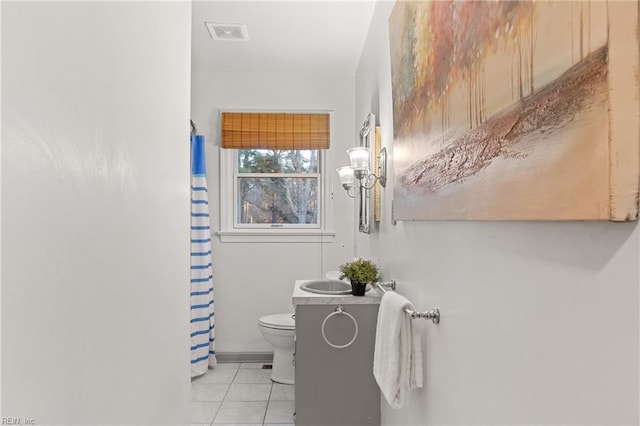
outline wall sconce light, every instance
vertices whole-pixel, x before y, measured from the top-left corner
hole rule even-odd
[[[386,187],[386,148],[382,148],[378,155],[378,166],[377,175],[369,171],[370,157],[369,147],[357,147],[346,150],[350,160],[350,166],[344,166],[337,169],[340,181],[350,198],[356,198],[361,190],[369,190],[373,188],[376,182],[379,182],[382,187]],[[356,178],[359,182],[354,186]]]

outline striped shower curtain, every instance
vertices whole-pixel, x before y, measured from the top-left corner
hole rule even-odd
[[[191,312],[191,377],[204,374],[208,368],[216,365],[215,350],[213,280],[210,224],[205,163],[204,136],[191,133],[191,161],[192,165],[191,204],[191,271],[190,290]]]

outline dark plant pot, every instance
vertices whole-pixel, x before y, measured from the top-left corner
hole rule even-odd
[[[365,294],[366,287],[367,283],[351,282],[352,292],[353,296],[364,296]]]

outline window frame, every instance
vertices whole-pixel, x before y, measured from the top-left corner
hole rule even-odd
[[[238,224],[237,216],[238,194],[238,178],[256,175],[263,178],[267,174],[255,173],[239,173],[238,164],[238,149],[226,149],[219,147],[220,169],[220,231],[216,233],[219,237],[221,242],[320,242],[332,242],[335,236],[333,217],[333,198],[330,186],[331,180],[327,173],[327,150],[319,149],[319,165],[317,173],[286,173],[287,177],[317,177],[319,210],[317,224]],[[332,137],[333,129],[329,129]]]

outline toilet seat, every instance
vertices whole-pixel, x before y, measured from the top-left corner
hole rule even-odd
[[[290,314],[276,314],[264,316],[259,319],[259,325],[269,328],[283,330],[295,330],[295,321],[293,317],[295,315],[288,313]]]

